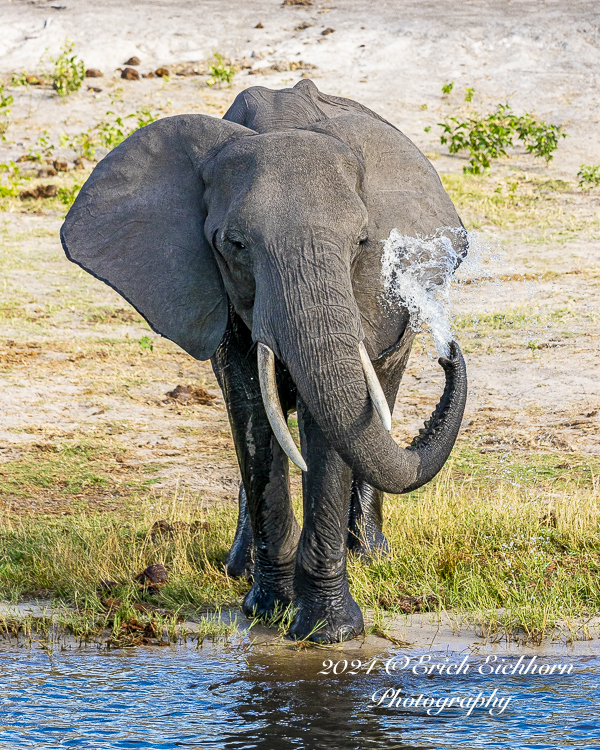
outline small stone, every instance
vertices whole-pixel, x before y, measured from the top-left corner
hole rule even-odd
[[[82,157],[76,157],[74,161],[74,168],[79,169],[85,168],[85,164]]]
[[[158,77],[169,77],[170,73],[168,69],[164,67],[160,67],[154,71],[155,75]]]
[[[155,76],[154,72],[150,72],[147,74],[143,74],[142,77],[145,78],[154,78]]]
[[[46,166],[39,169],[37,173],[37,178],[45,178],[55,176],[57,176],[58,172],[54,166]]]
[[[282,6],[312,6],[312,0],[283,0]]]
[[[103,73],[98,69],[90,68],[85,70],[85,77],[90,78],[96,78],[103,77]]]
[[[192,535],[196,535],[210,531],[211,527],[210,523],[203,521],[199,521],[197,520],[192,523],[190,527],[190,531]]]
[[[109,580],[100,580],[98,584],[98,588],[99,592],[104,593],[108,593],[118,587],[119,584],[117,582]]]
[[[22,191],[19,196],[21,200],[32,198],[34,199],[45,198],[52,198],[58,196],[58,186],[50,184],[51,185],[40,185],[30,191]]]
[[[155,540],[160,537],[166,537],[171,535],[171,525],[165,520],[158,520],[152,525],[150,533],[152,539]]]
[[[137,56],[133,56],[127,60],[124,64],[124,65],[129,66],[136,66],[140,65],[140,60]]]
[[[138,71],[131,67],[125,67],[121,72],[121,78],[127,80],[139,80],[140,76]]]
[[[94,93],[98,93],[102,92],[102,88],[90,86],[89,87],[88,85],[87,90]]]
[[[66,160],[61,159],[57,159],[53,161],[53,165],[54,169],[58,172],[64,172],[68,171],[68,164]]]
[[[264,27],[262,23],[260,22],[254,27],[257,29],[263,29]]]
[[[336,31],[332,28],[325,28],[321,33],[322,36],[325,36],[335,32]]]
[[[26,83],[30,85],[41,85],[45,82],[42,79],[35,75],[29,75],[25,77],[25,79]]]
[[[138,581],[145,585],[149,584],[162,584],[167,582],[168,578],[167,570],[163,564],[158,563],[148,566],[143,572],[136,576],[134,580]]]

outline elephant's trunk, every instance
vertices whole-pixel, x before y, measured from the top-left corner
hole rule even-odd
[[[397,494],[416,489],[432,479],[440,470],[449,456],[459,430],[466,400],[466,371],[460,348],[452,342],[450,358],[439,360],[446,373],[446,384],[443,396],[425,427],[407,450],[400,448],[387,432],[372,399],[359,351],[359,344],[364,338],[358,309],[352,291],[349,266],[342,252],[336,253],[329,246],[326,252],[313,247],[311,253],[297,253],[285,268],[270,266],[268,294],[257,288],[252,337],[271,348],[287,366],[300,394],[330,443],[353,471],[356,477],[386,492]]]

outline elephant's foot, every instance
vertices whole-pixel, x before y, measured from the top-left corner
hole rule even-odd
[[[248,618],[255,619],[276,619],[281,616],[292,601],[293,597],[292,578],[290,577],[288,585],[280,585],[276,588],[271,588],[256,581],[244,599],[242,606],[242,611]]]
[[[382,556],[390,556],[390,550],[388,542],[384,534],[377,528],[349,530],[347,544],[349,552],[361,558],[366,562],[375,557]]]
[[[329,598],[325,599],[321,597],[296,599],[294,603],[296,608],[295,616],[287,634],[293,639],[308,641],[321,644],[337,643],[352,639],[360,635],[364,630],[364,624],[362,612],[347,589],[343,594],[333,599]]]

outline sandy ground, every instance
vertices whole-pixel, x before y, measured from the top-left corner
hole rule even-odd
[[[87,67],[101,68],[104,78],[87,79],[81,91],[61,101],[46,87],[13,88],[13,121],[0,150],[0,163],[20,157],[46,131],[56,143],[61,132],[74,135],[102,120],[108,110],[126,115],[145,105],[161,115],[198,111],[220,117],[240,90],[252,85],[288,86],[309,75],[323,91],[356,99],[388,118],[427,152],[440,174],[461,174],[465,156],[450,156],[440,142],[437,121],[464,108],[464,88],[472,87],[482,112],[502,101],[564,127],[569,134],[548,166],[519,151],[495,166],[492,175],[505,185],[510,179],[563,180],[566,187],[548,203],[555,219],[496,227],[480,209],[475,222],[480,234],[504,245],[504,262],[495,270],[503,281],[461,285],[454,294],[454,311],[462,316],[516,315],[515,322],[496,331],[485,323],[457,328],[457,337],[468,357],[471,391],[463,432],[464,442],[482,453],[520,451],[600,455],[600,350],[598,292],[600,284],[600,191],[580,192],[575,176],[580,164],[600,163],[600,11],[594,2],[520,2],[513,0],[478,2],[339,2],[336,6],[282,7],[279,2],[106,2],[101,8],[87,0],[38,1],[0,0],[0,74],[7,83],[12,72],[39,72],[43,53],[56,54],[64,38],[71,38]],[[40,201],[38,207],[12,205],[0,215],[3,266],[0,391],[0,469],[26,459],[45,461],[75,440],[103,447],[103,470],[113,484],[94,494],[88,486],[76,495],[110,509],[132,476],[159,478],[156,488],[200,491],[207,501],[236,497],[238,475],[222,399],[210,405],[190,405],[167,399],[166,393],[182,383],[219,393],[208,363],[197,363],[170,343],[157,338],[118,295],[70,265],[62,255],[57,237],[64,210]],[[394,435],[407,440],[429,414],[441,392],[442,378],[425,333],[415,348],[396,407]],[[6,507],[31,511],[42,505],[66,513],[71,500],[47,487],[16,496],[5,490]],[[207,87],[206,75],[172,75],[206,71],[205,61],[217,49],[241,67],[231,88]],[[131,55],[139,56],[141,74],[169,65],[170,79],[121,80],[120,70]],[[145,335],[153,339],[153,352],[137,344]],[[454,81],[453,94],[442,95],[441,85]],[[85,178],[82,171],[70,173],[75,181]]]

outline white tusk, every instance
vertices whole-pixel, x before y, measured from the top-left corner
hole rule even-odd
[[[389,432],[391,429],[391,413],[384,393],[363,342],[359,342],[359,351],[360,357],[367,383],[368,390],[374,406],[378,413],[385,429]]]
[[[307,466],[290,433],[281,406],[277,389],[275,369],[275,356],[272,350],[266,345],[259,342],[257,348],[258,370],[262,397],[267,416],[274,434],[283,450],[294,464],[303,471],[307,472]]]

